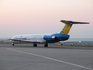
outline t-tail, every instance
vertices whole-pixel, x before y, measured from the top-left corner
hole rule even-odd
[[[63,29],[60,33],[64,34],[68,34],[73,24],[89,24],[89,22],[81,22],[73,21],[65,20],[61,20],[61,22],[65,23],[65,27]]]

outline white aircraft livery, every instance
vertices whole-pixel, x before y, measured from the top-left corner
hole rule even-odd
[[[40,43],[45,45],[44,46],[44,47],[48,47],[48,43],[55,43],[60,41],[64,41],[69,39],[70,35],[68,35],[69,32],[73,24],[89,24],[89,22],[81,22],[73,21],[65,20],[61,20],[61,22],[65,23],[65,25],[63,29],[58,33],[44,34],[31,34],[21,35],[17,35],[13,36],[10,40],[12,41],[12,46],[14,46],[16,44],[25,42],[23,43],[33,43],[33,46],[36,47],[38,46],[36,45]]]

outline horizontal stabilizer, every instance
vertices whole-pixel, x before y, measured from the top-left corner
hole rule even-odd
[[[89,22],[82,22],[72,21],[66,20],[62,20],[60,21],[66,24],[71,24],[69,23],[74,24],[89,24]]]
[[[63,29],[60,33],[64,34],[68,34],[73,24],[89,24],[89,22],[81,22],[73,21],[65,20],[61,20],[61,22],[65,23],[65,27]]]

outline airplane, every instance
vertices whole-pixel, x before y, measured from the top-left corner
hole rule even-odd
[[[25,43],[33,43],[33,47],[37,47],[37,44],[41,44],[39,43],[44,44],[44,47],[48,47],[49,42],[50,43],[54,43],[62,41],[65,41],[69,39],[70,37],[70,35],[68,34],[73,24],[89,24],[89,22],[81,22],[66,20],[61,20],[60,22],[66,23],[65,24],[65,25],[63,29],[58,33],[54,33],[42,34],[30,34],[20,35],[16,35],[9,39],[10,40],[12,41],[12,46],[14,46],[16,44],[24,42]]]

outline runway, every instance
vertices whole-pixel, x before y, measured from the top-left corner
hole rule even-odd
[[[0,70],[93,70],[93,47],[76,47],[72,46],[74,47],[64,46],[60,47],[58,46],[50,45],[48,46],[50,47],[46,48],[41,45],[38,46],[40,47],[34,47],[30,46],[30,44],[17,45],[13,47],[13,46],[10,45],[12,44],[0,44]]]

